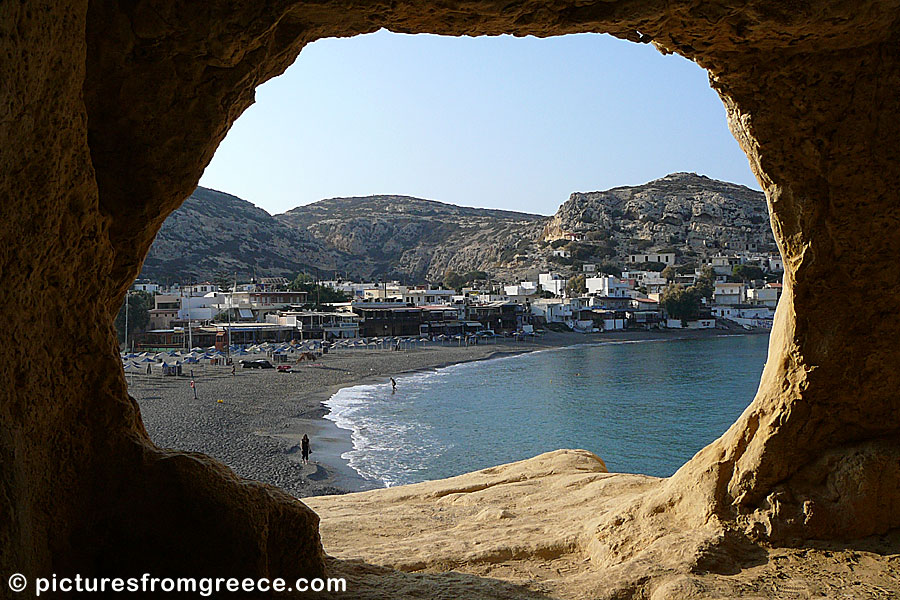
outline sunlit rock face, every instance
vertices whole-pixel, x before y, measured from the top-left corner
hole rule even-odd
[[[700,528],[714,541],[722,530],[769,541],[866,536],[900,526],[898,353],[900,222],[897,212],[900,137],[897,2],[540,2],[376,2],[184,3],[144,1],[123,4],[77,1],[62,3],[4,3],[0,11],[3,83],[0,110],[2,220],[0,309],[8,340],[0,370],[0,571],[30,574],[76,570],[99,573],[314,574],[325,567],[314,513],[274,488],[239,480],[209,458],[159,451],[147,437],[117,360],[112,318],[164,218],[189,195],[229,126],[253,100],[254,87],[282,72],[311,40],[389,29],[455,35],[605,32],[683,55],[706,68],[726,107],[730,125],[767,195],[775,237],[785,257],[785,294],[778,309],[769,358],[756,400],[732,428],[669,479],[599,515],[590,552],[595,564],[613,565],[652,551],[654,537]]]

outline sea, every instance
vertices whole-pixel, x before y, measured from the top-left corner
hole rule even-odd
[[[392,486],[453,476],[563,448],[582,448],[601,456],[610,471],[669,476],[702,448],[722,434],[739,416],[755,396],[767,355],[768,335],[729,335],[696,339],[680,339],[596,342],[450,366],[436,370],[396,377],[396,392],[388,382],[343,388],[325,403],[331,409],[327,417],[351,432],[353,449],[342,456],[363,477],[379,485]]]

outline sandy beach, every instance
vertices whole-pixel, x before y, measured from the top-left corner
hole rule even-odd
[[[272,484],[300,497],[368,490],[382,484],[363,479],[340,456],[352,448],[350,433],[324,418],[327,408],[321,404],[342,387],[375,382],[388,382],[391,376],[453,364],[570,345],[606,341],[705,337],[728,333],[718,330],[686,330],[651,332],[621,332],[602,334],[549,333],[533,342],[501,341],[465,347],[432,343],[406,351],[353,349],[331,352],[314,363],[293,364],[293,373],[237,368],[234,376],[230,366],[191,365],[198,397],[194,400],[189,369],[180,377],[163,377],[159,364],[152,364],[152,374],[128,373],[129,393],[138,401],[145,427],[156,444],[162,447],[205,453],[225,463],[241,476]],[[310,436],[312,452],[309,466],[300,464],[300,440],[305,433]]]

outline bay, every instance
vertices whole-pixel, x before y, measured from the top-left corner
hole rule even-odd
[[[343,455],[362,476],[390,486],[448,477],[562,448],[583,448],[602,457],[610,471],[669,476],[699,450],[723,433],[737,418],[755,396],[767,353],[768,335],[749,335],[669,340],[599,342],[470,363],[395,378],[398,385],[394,394],[389,383],[354,386],[340,390],[326,404],[331,408],[327,418],[352,431],[353,450]]]

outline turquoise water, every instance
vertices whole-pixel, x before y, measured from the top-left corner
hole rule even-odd
[[[668,476],[733,423],[754,397],[766,358],[768,336],[756,335],[683,340],[602,343],[583,345],[448,367],[432,372],[397,377],[397,392],[392,394],[390,384],[364,385],[342,389],[326,403],[332,409],[328,417],[340,426],[352,430],[354,449],[344,456],[361,475],[389,486],[452,476],[562,448],[583,448],[598,454],[612,471]]]

